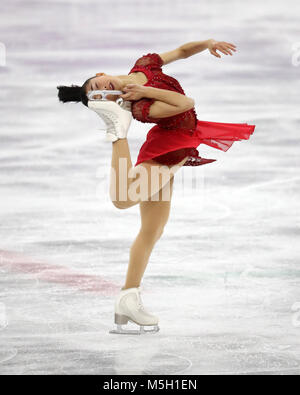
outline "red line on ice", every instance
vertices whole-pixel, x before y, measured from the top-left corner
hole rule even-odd
[[[7,268],[8,267],[10,271],[20,273],[29,274],[33,274],[35,278],[46,282],[62,284],[77,288],[78,290],[90,292],[96,292],[108,294],[115,294],[121,287],[97,275],[90,275],[82,274],[63,266],[42,262],[29,257],[17,252],[0,250],[0,266]]]

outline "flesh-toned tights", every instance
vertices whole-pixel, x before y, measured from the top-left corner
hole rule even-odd
[[[125,138],[112,143],[111,179],[110,184],[110,194],[113,204],[120,209],[126,209],[139,203],[140,210],[141,222],[140,230],[133,243],[130,250],[130,256],[126,279],[123,289],[138,287],[140,284],[154,246],[161,237],[170,214],[171,201],[173,189],[174,175],[186,161],[187,157],[176,165],[170,166],[164,166],[165,171],[158,178],[155,183],[151,177],[151,170],[157,170],[163,166],[154,160],[145,161],[134,167],[132,165],[130,151],[127,139]],[[127,198],[119,199],[120,183],[128,190],[138,178],[148,183],[149,188],[144,190],[148,191],[140,198],[133,199]],[[136,189],[141,192],[141,186]],[[145,178],[145,173],[149,176]]]

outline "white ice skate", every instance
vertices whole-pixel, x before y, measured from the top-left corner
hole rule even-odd
[[[131,334],[138,335],[148,333],[155,333],[159,331],[158,323],[159,319],[155,316],[149,313],[144,309],[141,298],[140,291],[140,287],[136,288],[131,288],[121,291],[117,298],[115,302],[115,323],[117,326],[117,330],[112,330],[108,333],[115,334]],[[140,329],[138,330],[123,329],[122,326],[128,323],[128,320],[140,326]],[[151,329],[145,329],[145,327],[154,327]]]
[[[95,91],[89,91],[87,95],[89,100],[88,103],[88,107],[96,112],[106,124],[106,140],[113,142],[119,139],[126,138],[132,120],[131,105],[131,101],[126,101],[119,97],[115,102],[111,100],[107,100],[106,95],[119,95],[123,93],[122,91],[108,90],[97,90]],[[101,98],[94,98],[101,96]]]

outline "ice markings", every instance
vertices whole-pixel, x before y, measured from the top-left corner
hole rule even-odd
[[[6,65],[6,47],[4,43],[0,42],[0,67],[5,67]]]
[[[293,326],[297,328],[300,328],[300,302],[296,302],[292,307],[292,311],[294,312],[292,319]]]
[[[4,303],[1,302],[0,305],[0,330],[1,330],[7,327],[8,323],[6,311],[6,307]]]

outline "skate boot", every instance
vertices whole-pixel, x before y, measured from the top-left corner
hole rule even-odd
[[[132,120],[131,105],[131,101],[126,101],[119,97],[116,101],[107,100],[106,97],[108,95],[119,95],[123,93],[122,91],[112,91],[108,90],[106,91],[92,91],[88,92],[88,107],[96,112],[106,124],[106,140],[113,142],[119,139],[126,138]],[[94,98],[98,96],[102,96],[99,100]]]
[[[148,333],[155,333],[159,331],[158,322],[159,321],[157,317],[149,313],[144,309],[141,298],[140,291],[140,287],[136,288],[131,288],[121,291],[117,298],[115,302],[115,323],[117,326],[117,330],[112,330],[108,333],[115,334],[131,334],[138,335]],[[139,330],[122,329],[122,325],[128,324],[128,321],[132,322],[140,326]],[[145,327],[154,327],[150,329],[145,329]]]

